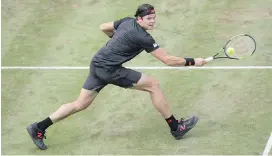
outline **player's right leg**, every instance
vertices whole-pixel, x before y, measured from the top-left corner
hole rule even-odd
[[[46,129],[54,123],[55,123],[75,113],[83,110],[87,108],[94,100],[100,90],[107,85],[106,83],[95,76],[91,74],[90,73],[87,79],[84,84],[83,88],[81,90],[79,97],[75,101],[70,103],[64,104],[58,109],[48,117],[42,121],[38,122],[39,123],[36,122],[28,126],[27,129],[28,132],[35,145],[39,148],[43,150],[47,149],[47,148],[43,141],[45,132]]]

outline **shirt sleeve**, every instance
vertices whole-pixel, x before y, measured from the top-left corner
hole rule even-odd
[[[159,46],[155,41],[151,35],[147,35],[147,36],[142,38],[140,42],[140,44],[144,50],[148,53],[149,53],[159,48]]]
[[[116,30],[119,26],[119,25],[125,21],[126,21],[133,18],[130,17],[127,17],[114,21],[114,27]]]

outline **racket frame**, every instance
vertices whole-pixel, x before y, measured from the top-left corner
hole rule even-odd
[[[251,36],[247,34],[239,34],[237,35],[236,35],[230,38],[225,45],[220,51],[219,53],[218,53],[213,56],[206,58],[205,61],[207,61],[207,62],[212,60],[215,59],[226,58],[231,59],[240,60],[241,58],[232,57],[227,54],[226,47],[230,41],[231,42],[234,38],[241,36],[246,36],[250,37],[253,41],[255,46],[254,45],[254,49],[253,52],[249,55],[253,55],[254,52],[255,54],[256,48],[256,43],[255,39]],[[217,57],[217,55],[221,53],[223,49],[225,56],[223,56]]]

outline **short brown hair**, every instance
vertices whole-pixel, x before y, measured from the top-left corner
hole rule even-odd
[[[153,6],[149,4],[143,4],[139,6],[134,16],[136,17],[140,16],[141,17],[151,14],[155,14],[154,6]]]

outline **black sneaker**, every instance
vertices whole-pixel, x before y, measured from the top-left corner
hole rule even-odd
[[[47,148],[43,141],[44,138],[47,138],[44,136],[45,132],[45,131],[40,130],[38,127],[36,122],[30,125],[26,128],[35,145],[39,148],[43,150],[46,150]]]
[[[195,126],[198,121],[198,117],[197,116],[193,116],[185,120],[182,117],[178,124],[178,127],[176,131],[170,131],[173,136],[174,137],[176,137],[174,138],[178,140],[180,139],[190,130]]]

